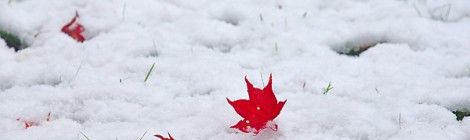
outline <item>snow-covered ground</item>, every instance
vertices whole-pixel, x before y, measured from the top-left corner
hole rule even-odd
[[[18,35],[30,47],[16,53],[0,39],[0,140],[85,140],[84,133],[90,140],[137,140],[146,132],[142,140],[156,140],[152,135],[170,132],[176,140],[386,140],[470,140],[470,118],[458,122],[451,111],[470,109],[470,1],[466,0],[244,0],[13,0],[1,0],[0,5],[0,27]],[[230,127],[242,119],[226,101],[226,96],[232,100],[248,98],[244,75],[257,87],[262,87],[268,79],[269,73],[273,73],[273,88],[279,100],[289,100],[275,121],[279,126],[278,132],[267,129],[256,136],[242,133]],[[85,34],[87,41],[79,43],[59,30],[72,19],[77,10],[81,16],[78,20],[86,29]],[[358,46],[379,43],[357,57],[342,55],[335,52]],[[17,121],[18,117],[25,120],[40,121],[40,125],[25,129],[24,123]],[[156,66],[145,84],[144,80],[153,62]],[[323,91],[330,81],[334,88],[324,96]],[[51,111],[51,122],[43,121]]]

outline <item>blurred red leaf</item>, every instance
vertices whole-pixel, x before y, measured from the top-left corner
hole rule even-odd
[[[81,24],[77,23],[76,24],[76,20],[79,16],[78,12],[77,11],[75,16],[69,23],[62,27],[61,31],[80,42],[83,42],[85,39],[82,33],[85,29]]]
[[[32,126],[39,126],[40,124],[40,122],[38,121],[32,121],[22,120],[21,118],[17,118],[17,121],[23,121],[25,125],[25,127],[26,129]],[[49,122],[50,120],[50,114],[51,114],[49,111],[47,118],[46,116],[46,121]]]
[[[153,135],[156,137],[161,139],[162,140],[174,140],[174,138],[169,134],[171,133],[168,133],[169,137],[170,138],[166,138],[161,135],[155,134],[157,135]]]
[[[235,125],[229,128],[234,128],[246,133],[251,133],[258,134],[262,130],[266,128],[270,128],[275,131],[277,130],[277,124],[272,122],[280,113],[283,107],[287,100],[279,102],[277,100],[272,89],[272,74],[270,74],[269,82],[263,89],[255,88],[248,80],[245,75],[245,80],[247,84],[248,89],[249,99],[242,99],[234,101],[231,101],[227,98],[228,103],[232,106],[239,115],[244,118]]]

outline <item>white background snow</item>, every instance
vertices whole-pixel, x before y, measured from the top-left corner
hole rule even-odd
[[[0,140],[85,140],[81,132],[93,140],[137,140],[147,131],[143,140],[156,140],[152,135],[170,132],[176,140],[384,140],[470,140],[470,118],[458,122],[450,111],[458,109],[470,109],[470,1],[464,0],[240,0],[49,0],[1,0],[0,5],[0,27],[18,35],[30,47],[16,53],[0,39]],[[248,79],[257,87],[263,87],[263,82],[267,82],[269,73],[273,73],[273,88],[279,100],[289,100],[275,122],[280,126],[277,132],[267,129],[256,136],[228,128],[242,119],[225,100],[226,96],[232,100],[248,98],[243,77],[247,75]],[[73,18],[76,10],[80,15],[78,21],[86,28],[85,35],[87,39],[84,43],[79,43],[60,31],[61,27]],[[335,50],[341,50],[351,46],[382,42],[357,57],[336,54]],[[41,125],[25,129],[23,123],[16,121],[18,117],[30,120],[41,121]],[[330,81],[334,88],[326,95],[321,94]],[[143,81],[153,62],[155,67],[147,82]],[[50,123],[43,121],[49,111],[52,115]]]

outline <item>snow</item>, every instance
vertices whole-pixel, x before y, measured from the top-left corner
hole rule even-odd
[[[139,139],[146,132],[143,140],[157,139],[152,135],[170,133],[176,140],[238,140],[242,139],[263,140],[297,140],[301,139],[364,140],[386,139],[395,140],[407,139],[412,140],[466,140],[470,139],[470,118],[458,122],[451,110],[470,109],[470,1],[464,0],[297,0],[290,1],[252,0],[231,1],[227,0],[138,0],[12,0],[10,4],[5,0],[0,2],[0,28],[19,35],[30,47],[15,53],[0,39],[0,139],[31,140],[55,139],[60,140],[85,140],[84,134],[92,140],[113,139]],[[278,100],[288,100],[280,115],[274,120],[278,125],[278,131],[264,130],[256,136],[228,128],[242,119],[226,101],[226,97],[234,100],[247,98],[245,75],[257,87],[263,87],[270,73],[273,73],[273,88]],[[60,31],[61,27],[72,19],[77,10],[81,16],[78,20],[86,29],[84,43],[79,43]],[[367,44],[379,43],[357,57],[342,55],[335,52]],[[23,123],[16,121],[17,117],[40,122],[40,125],[25,129]],[[330,81],[334,88],[324,96],[323,91]],[[148,80],[144,83],[145,76],[154,62],[155,66]],[[43,121],[51,111],[51,122]]]

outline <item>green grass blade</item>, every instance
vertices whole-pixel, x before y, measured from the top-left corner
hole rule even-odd
[[[153,70],[153,69],[155,65],[155,64],[154,62],[147,74],[144,80],[144,84],[148,79],[148,78]]]
[[[146,134],[147,132],[146,130],[139,140],[142,140]]]
[[[90,140],[85,134],[80,131],[80,135],[81,134],[88,140]]]

